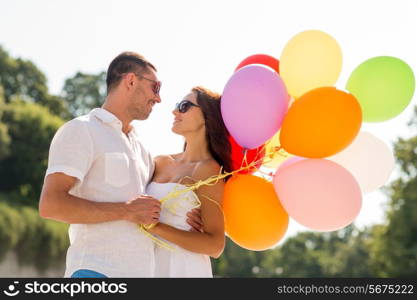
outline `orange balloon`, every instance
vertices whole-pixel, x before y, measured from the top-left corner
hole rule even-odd
[[[282,206],[276,194],[272,183],[257,176],[244,174],[237,174],[227,181],[224,192],[223,204],[223,208],[225,216],[225,228],[228,235],[235,243],[244,248],[257,251],[269,249],[276,244],[284,235],[288,227],[289,218]]]
[[[362,111],[359,103],[353,95],[339,90],[333,87],[321,87],[307,92],[294,102],[285,117],[281,128],[280,139],[281,145],[287,152],[298,156],[310,158],[322,158],[334,155],[350,145],[359,132],[362,121]]]

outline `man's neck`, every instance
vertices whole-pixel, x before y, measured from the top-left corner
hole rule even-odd
[[[106,100],[104,104],[102,105],[102,109],[104,109],[108,111],[118,118],[122,123],[122,130],[126,135],[134,128],[130,124],[132,121],[126,114],[121,111],[114,106],[112,105]]]

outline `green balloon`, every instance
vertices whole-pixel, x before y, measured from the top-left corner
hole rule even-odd
[[[400,114],[407,106],[410,102],[413,96],[415,88],[415,78],[412,70],[408,64],[398,58],[387,56],[381,56],[369,59],[358,66],[351,74],[346,85],[346,89],[356,97],[362,108],[363,118],[363,122],[380,122],[388,120]]]

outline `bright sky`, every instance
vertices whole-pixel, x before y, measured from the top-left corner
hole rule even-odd
[[[59,93],[66,78],[73,76],[77,71],[96,73],[106,69],[111,60],[122,51],[131,50],[145,55],[159,70],[158,74],[163,83],[161,94],[163,103],[156,105],[150,118],[138,124],[143,138],[143,143],[154,155],[181,152],[182,138],[170,132],[173,117],[171,113],[174,104],[186,94],[194,85],[202,85],[220,92],[240,61],[249,55],[263,53],[279,58],[282,50],[291,37],[304,30],[319,29],[333,36],[340,44],[344,58],[342,73],[336,85],[339,89],[344,89],[347,79],[355,67],[365,60],[374,56],[389,55],[404,59],[417,73],[417,43],[416,39],[417,19],[417,0],[366,0],[340,0],[242,1],[221,0],[131,1],[80,0],[64,1],[43,0],[35,1],[2,1],[0,12],[0,44],[12,55],[32,60],[47,76],[51,93]],[[411,116],[417,98],[415,95],[412,102],[402,114],[390,121],[363,126],[362,130],[369,131],[392,147],[392,143],[400,136],[409,136],[413,134],[405,125]],[[365,195],[362,210],[355,223],[360,227],[382,221],[383,208],[386,198],[380,191]],[[305,228],[292,220],[287,237]]]

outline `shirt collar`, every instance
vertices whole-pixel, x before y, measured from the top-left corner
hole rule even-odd
[[[94,108],[91,112],[91,113],[103,122],[106,123],[121,122],[116,116],[107,110],[102,108]]]
[[[122,127],[122,122],[112,113],[105,109],[101,108],[94,108],[91,112],[91,114],[95,116],[100,120],[105,123],[113,124],[117,124],[121,129]],[[130,128],[129,133],[133,133],[134,128],[135,127],[130,124],[129,127]]]

